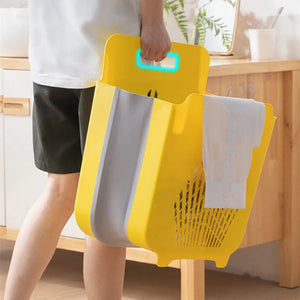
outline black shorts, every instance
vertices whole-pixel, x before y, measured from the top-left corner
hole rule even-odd
[[[80,172],[83,154],[90,115],[95,87],[80,89],[61,88],[42,85],[33,82],[34,99],[32,117],[33,143],[34,161],[37,168],[44,171],[61,174]]]

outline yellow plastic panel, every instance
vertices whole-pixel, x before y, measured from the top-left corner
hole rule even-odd
[[[115,90],[115,87],[101,83],[96,86],[95,93],[91,110],[90,118],[85,147],[79,180],[75,203],[75,217],[78,224],[82,231],[89,235],[93,236],[93,234],[90,223],[90,214],[95,184],[100,157],[104,140],[112,102]],[[87,175],[89,176],[82,176],[82,174]],[[101,101],[101,99],[105,99],[105,101]]]
[[[140,37],[131,36],[120,34],[112,34],[108,40],[105,47],[105,52],[103,64],[103,75],[100,81],[137,94],[146,95],[150,89],[155,89],[158,93],[158,98],[174,103],[180,103],[184,102],[188,95],[194,92],[204,93],[208,75],[209,61],[209,55],[205,48],[195,45],[185,44],[173,42],[171,50],[179,55],[179,67],[177,71],[173,73],[161,71],[141,69],[137,66],[136,59],[136,53],[141,47]]]

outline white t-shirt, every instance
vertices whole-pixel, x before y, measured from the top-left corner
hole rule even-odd
[[[32,75],[32,80],[37,83],[44,85],[67,88],[86,88],[95,86],[97,80],[101,79],[102,73],[102,66],[105,43],[109,36],[114,33],[121,33],[136,36],[140,36],[141,23],[141,16],[139,0],[29,0],[30,31],[29,40],[29,58]]]

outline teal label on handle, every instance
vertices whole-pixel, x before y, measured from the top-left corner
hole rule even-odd
[[[141,58],[142,60],[141,53],[142,49],[138,49],[136,53],[136,63],[138,67],[143,69],[159,71],[170,72],[175,72],[178,70],[179,66],[179,56],[177,53],[173,52],[169,52],[164,60],[169,58],[173,58],[174,62],[174,63],[172,66],[166,65],[165,66],[157,65],[158,64],[164,63],[164,61],[158,62],[152,61],[150,62],[154,64],[153,65],[147,64],[142,63]]]

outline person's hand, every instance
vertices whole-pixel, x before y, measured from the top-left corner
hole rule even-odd
[[[153,60],[157,62],[162,60],[166,57],[168,52],[171,50],[172,44],[165,26],[164,22],[155,22],[157,23],[146,24],[142,24],[141,37],[141,48],[142,50],[141,55],[143,59],[149,60]]]

